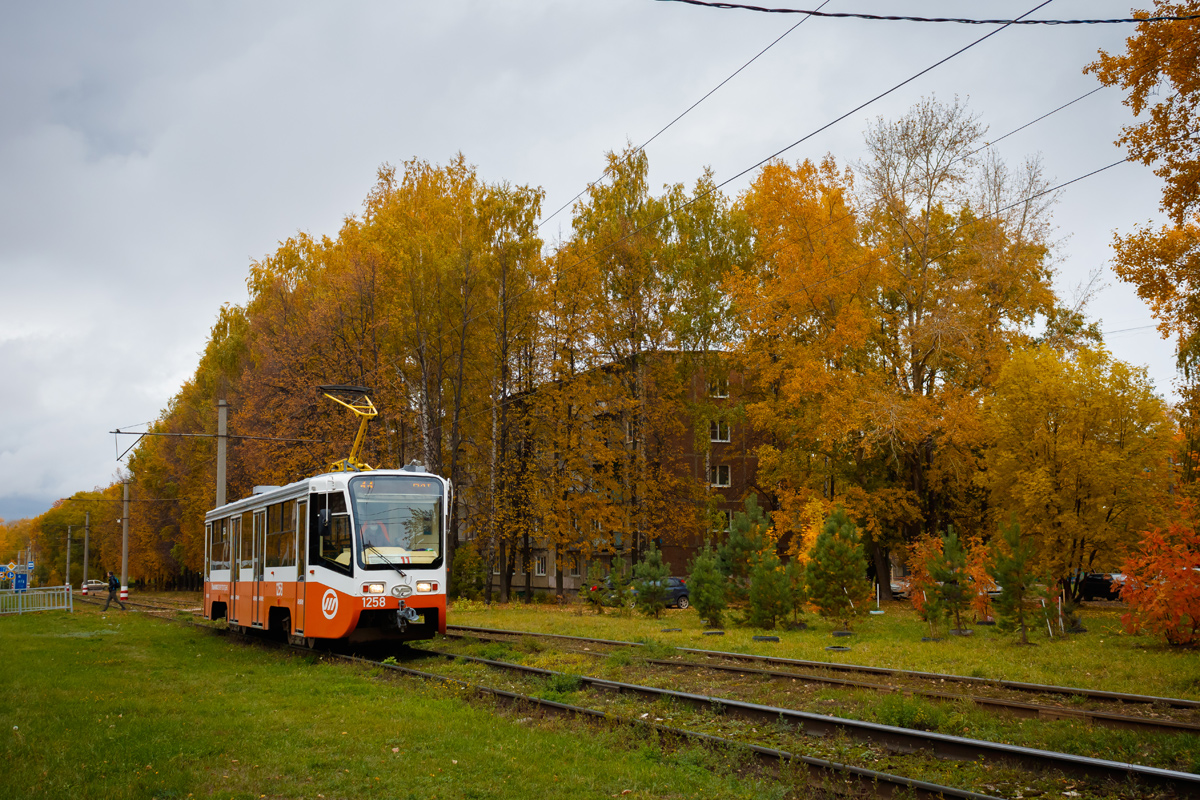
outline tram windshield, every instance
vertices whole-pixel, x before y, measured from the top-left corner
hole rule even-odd
[[[432,565],[440,562],[442,554],[443,499],[441,482],[436,479],[386,475],[375,475],[351,480],[350,487],[356,536],[358,562],[364,569],[388,569],[400,566]]]

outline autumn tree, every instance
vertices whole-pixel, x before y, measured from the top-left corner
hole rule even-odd
[[[987,622],[994,617],[991,594],[999,588],[989,571],[993,565],[994,553],[980,534],[969,538],[965,543],[965,560],[964,573],[970,583],[970,605],[975,614],[977,620]]]
[[[969,533],[983,529],[987,498],[974,482],[984,433],[979,406],[1011,348],[1028,340],[1033,322],[1057,308],[1048,262],[1049,198],[1034,199],[1046,185],[1034,160],[1015,171],[996,159],[981,157],[987,131],[962,104],[925,100],[897,121],[878,120],[867,132],[868,158],[851,174],[828,156],[821,164],[767,165],[742,201],[754,239],[754,260],[727,280],[744,329],[736,345],[753,383],[747,417],[765,433],[766,443],[758,449],[760,481],[771,488],[793,536],[805,506],[815,498],[845,504],[863,523],[864,543],[881,581],[889,574],[888,551],[950,525]]]
[[[1160,204],[1169,222],[1157,227],[1150,222],[1127,234],[1115,233],[1113,267],[1120,278],[1134,285],[1158,319],[1161,335],[1175,338],[1181,375],[1182,425],[1186,440],[1180,457],[1184,491],[1192,491],[1200,475],[1200,345],[1200,112],[1200,20],[1163,23],[1139,22],[1123,53],[1099,52],[1099,58],[1085,69],[1107,86],[1118,86],[1126,92],[1125,102],[1138,121],[1125,127],[1117,143],[1125,147],[1131,159],[1153,167],[1156,175],[1164,181]],[[1198,0],[1155,0],[1149,10],[1134,12],[1137,17],[1200,14]]]
[[[942,538],[933,534],[924,534],[906,547],[907,557],[906,563],[909,571],[909,601],[922,620],[930,621],[937,607],[930,604],[929,597],[936,592],[936,582],[929,571],[929,565],[940,558],[943,544]]]
[[[1024,535],[1036,544],[1039,572],[1069,583],[1076,598],[1083,572],[1114,568],[1158,513],[1170,478],[1168,459],[1171,433],[1163,401],[1155,395],[1143,370],[1113,359],[1103,350],[1083,349],[1070,356],[1045,347],[1015,352],[1000,374],[986,406],[990,441],[986,454],[987,471],[980,476],[988,488],[997,519],[1017,518]]]
[[[902,525],[910,541],[918,531],[944,530],[950,523],[969,533],[982,527],[982,498],[972,486],[983,432],[979,400],[988,389],[1013,343],[1021,341],[1025,329],[1055,305],[1048,262],[1049,198],[1033,199],[1045,186],[1038,164],[1032,161],[1016,172],[994,158],[979,158],[987,129],[961,104],[923,100],[898,121],[878,121],[867,133],[868,158],[860,167],[864,213],[864,244],[871,248],[878,278],[870,311],[873,378],[860,403],[865,441],[883,455],[886,468],[917,509],[917,522]]]

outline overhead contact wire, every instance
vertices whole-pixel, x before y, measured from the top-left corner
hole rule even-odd
[[[656,139],[748,67],[811,17],[811,15],[802,19],[765,47],[744,64],[664,126],[657,132],[635,149],[634,153],[641,152]],[[539,228],[577,201],[587,192],[610,174],[611,168],[606,168],[601,176],[591,183],[568,202],[536,224]],[[832,0],[824,0],[818,8],[822,8]]]
[[[823,12],[815,10],[759,6],[726,2],[710,2],[706,0],[657,0],[661,2],[674,2],[722,10],[744,10],[762,13],[785,14],[802,14],[812,17],[840,19],[859,19],[872,21],[969,24],[976,25],[994,24],[1013,25],[1044,25],[1048,26],[1075,25],[1152,23],[1188,21],[1200,19],[1200,14],[1149,16],[1141,17],[1098,19],[1024,19],[1024,15],[1015,19],[990,19],[912,16],[904,15],[881,15],[852,12]]]

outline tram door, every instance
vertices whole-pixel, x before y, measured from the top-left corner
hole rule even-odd
[[[299,633],[303,632],[305,625],[305,605],[306,568],[308,547],[307,534],[308,527],[307,508],[307,501],[301,500],[296,503],[296,526],[297,545],[295,551],[297,555],[297,577],[295,611],[295,631]]]
[[[263,581],[265,561],[266,521],[266,514],[265,510],[254,511],[253,522],[253,547],[252,578],[253,582],[252,623],[259,626],[265,625],[263,596]]]
[[[231,579],[227,615],[229,622],[237,622],[238,618],[237,605],[239,570],[241,555],[241,517],[235,516],[229,519],[228,539],[230,574]]]

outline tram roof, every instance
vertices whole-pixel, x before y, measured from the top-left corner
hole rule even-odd
[[[327,472],[312,476],[281,486],[259,487],[264,490],[213,509],[206,512],[206,521],[217,519],[267,504],[277,499],[283,499],[309,494],[315,482],[330,479],[344,487],[347,481],[353,477],[368,475],[387,475],[435,478],[442,482],[441,477],[429,472],[406,469],[378,469],[376,470],[349,472]]]

